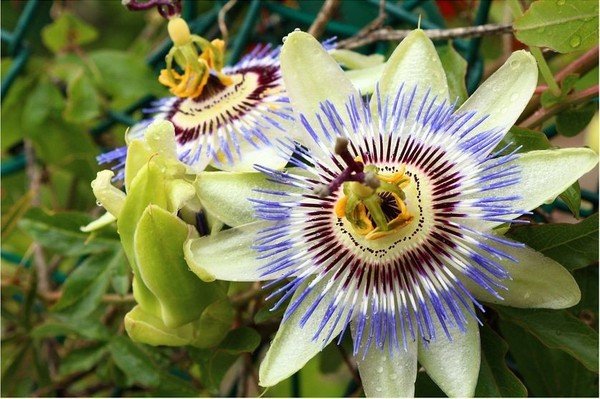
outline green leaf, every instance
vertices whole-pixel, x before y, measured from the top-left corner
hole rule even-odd
[[[563,352],[555,349],[549,349],[524,329],[510,322],[500,320],[500,331],[509,345],[510,354],[515,361],[518,370],[529,391],[530,396],[539,397],[598,397],[598,375],[590,371],[570,356]]]
[[[53,23],[43,28],[41,34],[44,45],[53,52],[56,53],[66,49],[67,47],[83,45],[94,41],[98,35],[96,29],[92,26],[86,23],[71,13],[67,12],[63,12]]]
[[[275,310],[271,310],[270,307],[266,305],[259,310],[254,317],[254,323],[259,324],[276,319],[280,320],[282,318],[286,308],[287,308],[287,303],[284,303]]]
[[[31,348],[30,341],[29,341],[17,348],[13,347],[11,353],[7,353],[5,346],[2,346],[3,357],[2,362],[2,381],[13,381],[25,360],[28,353]],[[13,384],[6,384],[2,384],[1,392],[3,397],[12,396],[16,388]]]
[[[110,279],[111,285],[113,289],[116,293],[120,295],[124,295],[128,293],[131,285],[130,270],[128,263],[124,255],[114,268]]]
[[[589,103],[574,107],[568,109],[559,113],[556,118],[556,127],[558,132],[562,135],[568,137],[574,136],[583,131],[590,122],[595,114],[598,106],[595,102]]]
[[[32,196],[32,192],[33,191],[29,190],[20,198],[14,203],[6,214],[2,215],[1,228],[1,239],[4,240],[7,238],[17,225],[18,222],[25,213],[30,209],[31,205]]]
[[[436,397],[445,398],[447,397],[441,390],[433,380],[428,375],[425,371],[421,371],[417,373],[417,378],[415,384],[415,397]]]
[[[333,344],[325,347],[321,353],[321,355],[319,358],[319,369],[322,374],[331,374],[337,372],[342,364],[344,360],[337,345]]]
[[[41,245],[51,249],[65,256],[74,256],[97,253],[118,248],[119,244],[115,237],[111,236],[106,233],[99,234],[91,238],[90,236],[81,232],[80,227],[89,223],[92,219],[87,215],[82,213],[72,212],[64,212],[53,214],[49,214],[38,208],[33,208],[19,221],[18,226],[22,229]]]
[[[79,349],[75,349],[61,359],[59,370],[59,375],[64,376],[75,373],[90,370],[103,359],[107,352],[107,347],[103,345],[99,346],[87,347]]]
[[[26,103],[27,99],[37,80],[34,76],[24,76],[15,80],[2,103],[0,115],[1,119],[1,147],[3,151],[13,146],[24,138],[24,133],[22,127],[24,111],[24,103]]]
[[[203,385],[209,389],[212,393],[217,393],[221,382],[226,373],[229,369],[236,361],[240,355],[234,355],[220,350],[216,350],[190,348],[189,353],[191,357],[198,366],[200,370],[200,379]]]
[[[235,312],[229,300],[226,298],[215,302],[206,307],[202,313],[199,320],[195,323],[194,322],[197,336],[194,340],[193,345],[202,348],[212,347],[220,343],[225,337],[228,331],[230,330],[234,320]]]
[[[41,338],[72,335],[75,334],[90,339],[102,341],[110,340],[111,334],[107,328],[100,321],[91,319],[82,319],[72,320],[64,319],[66,320],[50,321],[35,327],[31,332],[31,336],[34,338]]]
[[[52,308],[53,311],[59,312],[70,317],[79,318],[87,316],[93,312],[100,304],[103,296],[106,292],[109,285],[110,279],[116,268],[125,261],[123,251],[120,249],[114,252],[106,252],[96,255],[91,256],[87,259],[71,273],[65,282],[62,289],[63,294],[59,300]]]
[[[598,247],[599,218],[597,213],[575,224],[561,223],[515,227],[510,231],[509,236],[523,243],[560,263],[571,271],[588,265],[597,261],[599,256]]]
[[[82,225],[87,223],[91,220],[90,216],[84,213],[76,212],[62,212],[54,213],[48,212],[40,208],[32,208],[25,214],[18,226],[25,230],[33,236],[38,241],[48,247],[56,250],[67,256],[74,256],[100,252],[113,249],[118,248],[118,244],[117,237],[109,232],[103,232],[104,234],[95,236],[94,239],[90,239],[89,235],[81,233],[79,229]],[[42,237],[43,232],[47,237]]]
[[[499,336],[488,326],[484,325],[480,330],[482,344],[482,356],[479,377],[475,393],[475,397],[527,397],[527,391],[521,382],[507,366],[505,359],[508,350],[508,346],[504,340]]]
[[[497,306],[495,308],[503,319],[519,325],[537,338],[547,347],[561,350],[571,355],[591,371],[598,372],[598,334],[591,328],[565,310],[561,311],[540,309],[520,309]]]
[[[89,53],[89,59],[93,64],[98,73],[93,75],[99,89],[107,94],[120,104],[126,105],[127,102],[131,102],[149,94],[162,95],[164,90],[156,78],[153,72],[143,59],[127,52],[114,50],[100,50]]]
[[[446,73],[446,78],[448,83],[449,95],[451,101],[458,99],[458,105],[462,104],[468,97],[465,80],[467,68],[467,62],[454,48],[452,44],[438,48],[438,54],[442,63],[442,65]]]
[[[598,325],[599,293],[598,286],[599,268],[596,266],[592,266],[576,270],[573,274],[581,290],[582,295],[581,300],[577,305],[567,310],[588,325],[598,331]]]
[[[82,70],[77,76],[70,80],[67,86],[67,101],[65,110],[63,114],[65,120],[75,123],[85,123],[94,119],[100,115],[100,98],[94,86],[90,77]]]
[[[497,146],[493,152],[503,150],[501,154],[504,155],[511,153],[518,149],[518,152],[527,152],[537,150],[545,150],[551,148],[551,144],[545,134],[534,130],[526,129],[513,126],[506,134]]]
[[[580,214],[581,198],[581,192],[579,182],[577,181],[566,190],[558,196],[559,198],[565,202],[565,203],[576,218],[579,218]]]
[[[535,1],[526,12],[514,22],[515,33],[518,40],[530,46],[547,47],[561,53],[566,53],[590,48],[598,42],[598,2],[585,0],[559,0],[555,1]]]
[[[32,138],[36,155],[39,160],[52,167],[57,167],[79,177],[85,181],[91,181],[95,177],[98,167],[95,157],[98,153],[98,148],[94,143],[90,134],[79,125],[67,123],[57,115],[52,115],[44,124],[43,134],[39,134]]]
[[[261,341],[261,337],[254,329],[247,327],[240,327],[229,332],[219,346],[220,349],[232,354],[238,354],[246,352],[251,353],[257,348]]]
[[[34,88],[26,100],[23,109],[22,125],[28,137],[32,137],[37,135],[44,134],[44,130],[43,125],[50,115],[55,114],[60,114],[63,110],[65,106],[65,101],[59,89],[47,79],[42,79]]]
[[[140,347],[127,338],[122,336],[114,336],[111,340],[108,346],[111,355],[115,363],[124,374],[131,380],[144,386],[153,387],[158,386],[160,379],[160,374],[149,355]]]
[[[153,390],[152,396],[163,397],[198,397],[200,392],[188,381],[163,371],[160,375],[160,383],[154,392]]]

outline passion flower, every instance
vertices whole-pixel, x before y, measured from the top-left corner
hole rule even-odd
[[[251,201],[260,220],[207,237],[187,240],[185,251],[189,267],[204,280],[219,279],[237,281],[269,280],[276,308],[289,302],[281,325],[260,368],[260,385],[271,387],[296,372],[330,342],[350,329],[354,342],[354,354],[367,396],[413,396],[418,362],[448,396],[473,396],[481,363],[477,309],[483,300],[519,307],[565,308],[576,304],[581,296],[575,281],[563,266],[527,247],[502,236],[496,228],[558,195],[597,163],[597,156],[589,149],[569,149],[507,154],[496,147],[529,101],[538,80],[534,58],[525,51],[516,52],[458,110],[449,96],[445,73],[432,43],[420,29],[404,39],[388,60],[371,103],[366,105],[343,72],[316,40],[304,32],[290,33],[281,54],[283,76],[291,104],[306,133],[301,148],[289,141],[279,142],[284,152],[296,147],[292,168],[283,171],[257,166],[273,183],[258,188]],[[224,191],[222,201],[236,193]]]

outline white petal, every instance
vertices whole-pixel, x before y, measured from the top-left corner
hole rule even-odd
[[[352,96],[358,97],[358,93],[348,78],[337,63],[314,37],[305,32],[295,31],[288,35],[282,47],[280,59],[282,74],[291,104],[296,114],[303,114],[314,128],[319,126],[315,115],[319,110],[319,105],[327,99],[338,109],[346,124],[350,127],[350,122],[345,111],[345,105]],[[314,149],[319,148],[306,132],[306,139],[301,142]]]
[[[149,125],[146,130],[144,136],[147,143],[151,150],[154,152],[164,156],[168,159],[173,160],[178,160],[177,153],[177,145],[175,137],[175,130],[173,125],[171,122],[164,120],[156,120]]]
[[[473,397],[478,379],[481,357],[479,327],[477,322],[465,309],[461,309],[467,321],[465,333],[456,328],[449,331],[453,340],[449,341],[441,326],[437,317],[433,317],[434,324],[436,329],[436,339],[425,346],[422,340],[419,340],[419,347],[418,358],[420,363],[425,369],[434,382],[450,397]]]
[[[380,79],[384,69],[385,69],[385,64],[381,64],[376,66],[364,69],[354,70],[349,71],[345,72],[346,76],[349,78],[353,85],[362,95],[371,94],[375,91],[376,84]]]
[[[321,294],[328,282],[322,280],[317,284],[293,313],[286,320],[282,322],[266,355],[260,366],[259,373],[260,385],[265,387],[272,386],[287,378],[299,370],[341,332],[343,323],[338,323],[328,341],[324,340],[329,334],[321,334],[317,340],[313,340],[313,336],[324,317],[329,304],[333,297],[334,287],[330,289],[313,312],[311,316],[303,327],[300,326],[300,321],[309,307],[313,304],[316,298]],[[303,292],[307,286],[305,282],[298,289],[293,296],[290,303],[294,303],[295,299]],[[325,326],[323,332],[328,332],[332,321],[331,319],[329,324]]]
[[[563,149],[533,151],[521,154],[513,161],[491,170],[503,170],[517,165],[520,171],[519,180],[516,184],[507,187],[490,190],[471,196],[481,198],[503,197],[515,195],[521,197],[510,202],[510,206],[516,210],[525,212],[534,209],[542,204],[553,200],[582,176],[593,168],[598,163],[598,156],[592,150],[585,148],[569,148]],[[502,222],[489,222],[478,220],[463,220],[464,224],[482,230],[490,229]],[[521,214],[517,213],[509,217],[514,218]]]
[[[540,308],[561,309],[573,306],[579,302],[581,295],[578,285],[572,276],[565,268],[555,261],[528,247],[512,247],[504,245],[500,247],[488,240],[487,244],[499,247],[502,251],[515,258],[517,262],[506,260],[498,261],[511,276],[511,280],[502,280],[502,284],[509,290],[498,291],[504,300],[498,299],[470,280],[462,278],[468,288],[478,300],[521,308]],[[503,236],[504,241],[509,239]]]
[[[239,142],[241,157],[232,163],[225,162],[217,164],[213,162],[214,166],[222,170],[232,172],[256,172],[255,165],[258,165],[272,169],[279,170],[283,169],[289,160],[291,153],[290,149],[287,154],[283,154],[282,150],[270,145],[260,144],[258,148],[252,145],[245,140]]]
[[[167,188],[168,197],[169,205],[169,209],[174,212],[180,210],[184,205],[190,201],[194,200],[196,196],[195,188],[192,184],[182,179],[174,179],[166,182]]]
[[[411,32],[396,48],[386,63],[383,73],[379,82],[379,88],[382,101],[389,97],[388,108],[392,108],[396,94],[402,85],[410,92],[415,86],[417,89],[409,117],[414,116],[425,94],[430,90],[429,99],[437,96],[437,102],[442,102],[449,99],[448,85],[442,64],[431,40],[419,29]],[[373,96],[371,100],[371,109],[375,112],[377,96]]]
[[[184,256],[190,269],[203,280],[209,282],[216,279],[230,281],[259,281],[264,279],[259,268],[265,264],[265,259],[257,260],[258,254],[252,247],[257,234],[270,224],[260,221],[222,231],[212,235],[188,240],[184,245]]]
[[[97,199],[107,211],[111,213],[116,218],[118,218],[125,202],[125,193],[113,186],[111,182],[114,174],[111,170],[103,170],[99,172],[98,171],[96,179],[91,182],[91,185],[93,192]]]
[[[372,343],[365,356],[363,347],[368,339],[368,334],[364,332],[360,349],[356,357],[359,372],[366,397],[414,397],[415,384],[417,373],[417,358],[418,346],[416,340],[407,339],[406,351],[400,342],[400,349],[394,348],[390,355],[388,340],[382,349]],[[355,324],[352,322],[352,333],[355,340]],[[369,331],[368,324],[364,331]]]
[[[380,65],[384,62],[385,58],[383,55],[379,54],[364,55],[360,53],[345,49],[335,49],[329,51],[329,54],[341,65],[348,69],[362,69],[369,68]]]
[[[259,193],[253,190],[259,189],[268,190],[282,190],[282,185],[268,181],[266,175],[257,172],[251,173],[221,172],[202,172],[197,175],[195,186],[202,205],[212,214],[229,226],[240,226],[257,220],[254,214],[253,204],[248,198],[259,199],[272,198],[266,194]]]
[[[505,63],[481,85],[459,109],[459,112],[476,111],[479,118],[489,114],[487,119],[473,131],[472,135],[494,128],[503,128],[507,131],[516,121],[531,98],[538,81],[538,73],[536,61],[528,52],[522,50],[513,53]]]
[[[85,226],[80,227],[81,232],[91,232],[102,228],[116,221],[117,220],[115,216],[108,212],[107,212],[95,220],[91,222]]]

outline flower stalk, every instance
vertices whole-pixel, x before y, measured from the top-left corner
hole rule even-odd
[[[539,70],[547,84],[549,89],[554,96],[560,96],[561,91],[540,49],[537,47],[530,46],[530,52],[534,57],[538,65]],[[509,5],[511,8],[515,17],[519,17],[524,14],[520,4],[518,0],[510,0]]]

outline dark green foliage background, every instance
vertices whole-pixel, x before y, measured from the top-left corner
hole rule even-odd
[[[251,396],[260,394],[254,375],[282,315],[271,312],[258,285],[233,283],[228,286],[231,304],[205,317],[213,317],[217,341],[208,348],[155,348],[134,343],[124,333],[122,318],[132,307],[130,271],[114,226],[89,236],[78,229],[100,215],[89,185],[98,170],[94,156],[123,143],[125,128],[141,118],[140,109],[152,99],[169,95],[155,80],[167,48],[165,25],[156,12],[130,13],[117,1],[28,1],[2,1],[2,205],[2,396]],[[571,309],[556,311],[515,309],[499,306],[488,307],[482,317],[482,364],[476,396],[598,396],[598,191],[581,191],[577,183],[551,205],[546,205],[531,215],[532,224],[511,229],[507,234],[563,264],[574,275],[582,291],[582,302]],[[233,62],[255,41],[279,43],[282,36],[297,27],[307,29],[324,2],[298,1],[299,12],[273,0],[240,1],[227,16],[231,42],[228,55]],[[329,346],[293,377],[266,392],[266,396],[346,396],[363,394],[353,365],[346,362],[351,349],[347,336],[341,347]],[[410,1],[388,1],[386,24],[398,28],[414,28],[420,15],[422,28],[475,25],[503,20],[504,1]],[[437,43],[452,91],[463,99],[499,63],[503,38],[494,36],[478,40]],[[569,106],[537,130],[513,128],[505,140],[524,151],[551,148],[551,136],[580,137],[598,107],[597,97],[583,105]],[[378,16],[378,0],[344,1],[324,36],[349,37]],[[184,0],[184,15],[195,31],[210,38],[219,36],[215,15],[224,2]],[[564,104],[568,93],[598,85],[597,64],[590,71],[563,81],[561,97],[542,96],[542,105]],[[556,72],[582,55],[589,47],[549,56],[551,69]],[[416,396],[444,396],[425,373],[418,373]],[[542,39],[527,29],[526,20],[520,38],[527,44],[552,47],[552,25]],[[389,55],[396,43],[380,42],[359,49]],[[552,223],[558,212],[583,218],[575,224]],[[38,276],[36,265],[42,259],[48,275]],[[14,40],[21,30],[24,40]],[[14,67],[25,60],[23,68]]]

